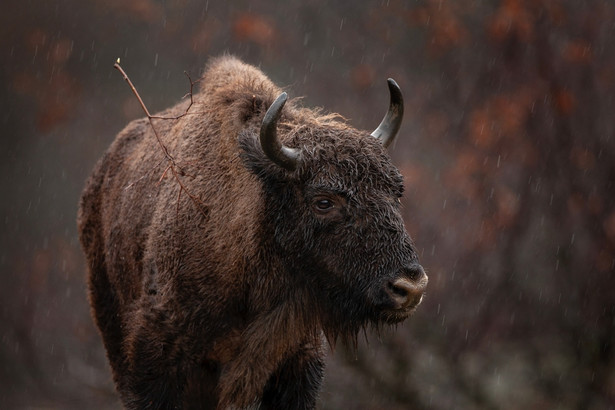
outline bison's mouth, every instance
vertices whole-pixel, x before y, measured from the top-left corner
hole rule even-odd
[[[416,300],[409,304],[403,307],[386,309],[381,310],[380,314],[380,318],[382,322],[389,324],[396,324],[402,322],[414,313],[419,305],[422,301],[424,296],[423,292]]]

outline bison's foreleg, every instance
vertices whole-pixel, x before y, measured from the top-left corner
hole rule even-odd
[[[320,340],[316,340],[312,343],[306,344],[302,349],[285,361],[269,380],[263,394],[261,409],[315,409],[316,401],[324,374],[324,355]]]
[[[177,409],[182,408],[183,396],[183,390],[186,383],[183,365],[184,361],[181,348],[182,341],[178,333],[171,325],[164,312],[150,307],[146,303],[129,321],[125,346],[127,353],[127,363],[126,370],[118,384],[118,389],[125,407],[129,409]]]
[[[305,323],[293,311],[289,303],[273,310],[267,314],[262,315],[248,326],[241,336],[241,349],[237,356],[223,367],[219,383],[219,402],[218,409],[237,408],[247,407],[260,401],[268,382],[278,369],[283,372],[297,366],[292,359],[288,359],[302,349],[303,342],[298,344],[297,340],[319,340],[318,332],[309,332]],[[310,384],[300,376],[294,384],[305,385],[306,387]],[[289,367],[282,366],[288,360]],[[312,358],[309,362],[314,363]]]
[[[180,387],[175,378],[154,369],[146,373],[141,368],[140,371],[120,381],[118,388],[123,403],[126,408],[131,410],[152,409],[182,409],[182,399],[180,396]]]

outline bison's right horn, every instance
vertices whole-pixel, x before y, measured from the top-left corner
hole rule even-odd
[[[260,131],[260,141],[263,151],[270,160],[287,170],[292,171],[296,168],[298,160],[299,151],[295,149],[287,147],[281,144],[277,137],[277,122],[281,114],[282,109],[287,101],[287,92],[282,92],[268,109],[264,117]]]
[[[393,79],[390,78],[387,80],[390,93],[390,103],[388,111],[384,118],[377,128],[371,134],[372,136],[377,138],[380,140],[384,147],[388,147],[394,141],[402,122],[404,109],[403,100],[400,88]]]

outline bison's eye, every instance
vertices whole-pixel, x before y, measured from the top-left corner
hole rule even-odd
[[[338,208],[334,199],[328,196],[317,196],[313,198],[312,207],[315,213],[321,215],[325,215],[329,216],[337,210],[336,208]]]
[[[318,193],[310,197],[310,206],[312,211],[317,217],[332,221],[339,220],[343,215],[343,211],[345,207],[346,201],[344,196],[334,193]]]
[[[332,202],[328,199],[321,199],[317,201],[316,204],[317,209],[321,211],[325,211],[333,207],[334,206]]]

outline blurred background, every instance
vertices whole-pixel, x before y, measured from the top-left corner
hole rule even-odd
[[[323,409],[512,409],[517,408],[606,409],[615,407],[615,103],[615,3],[601,0],[467,0],[287,1],[25,0],[3,4],[0,26],[0,408],[98,409],[119,408],[100,337],[90,317],[85,288],[85,264],[77,239],[75,222],[78,196],[93,166],[117,133],[130,120],[143,116],[137,100],[112,64],[119,58],[152,113],[172,105],[190,90],[184,71],[197,79],[208,59],[228,51],[259,67],[293,96],[305,96],[304,104],[343,114],[357,128],[374,130],[388,108],[387,76],[395,78],[405,94],[406,112],[402,133],[391,153],[405,178],[404,218],[430,277],[428,295],[414,317],[383,336],[372,335],[353,353],[339,346],[330,356],[319,407]]]

